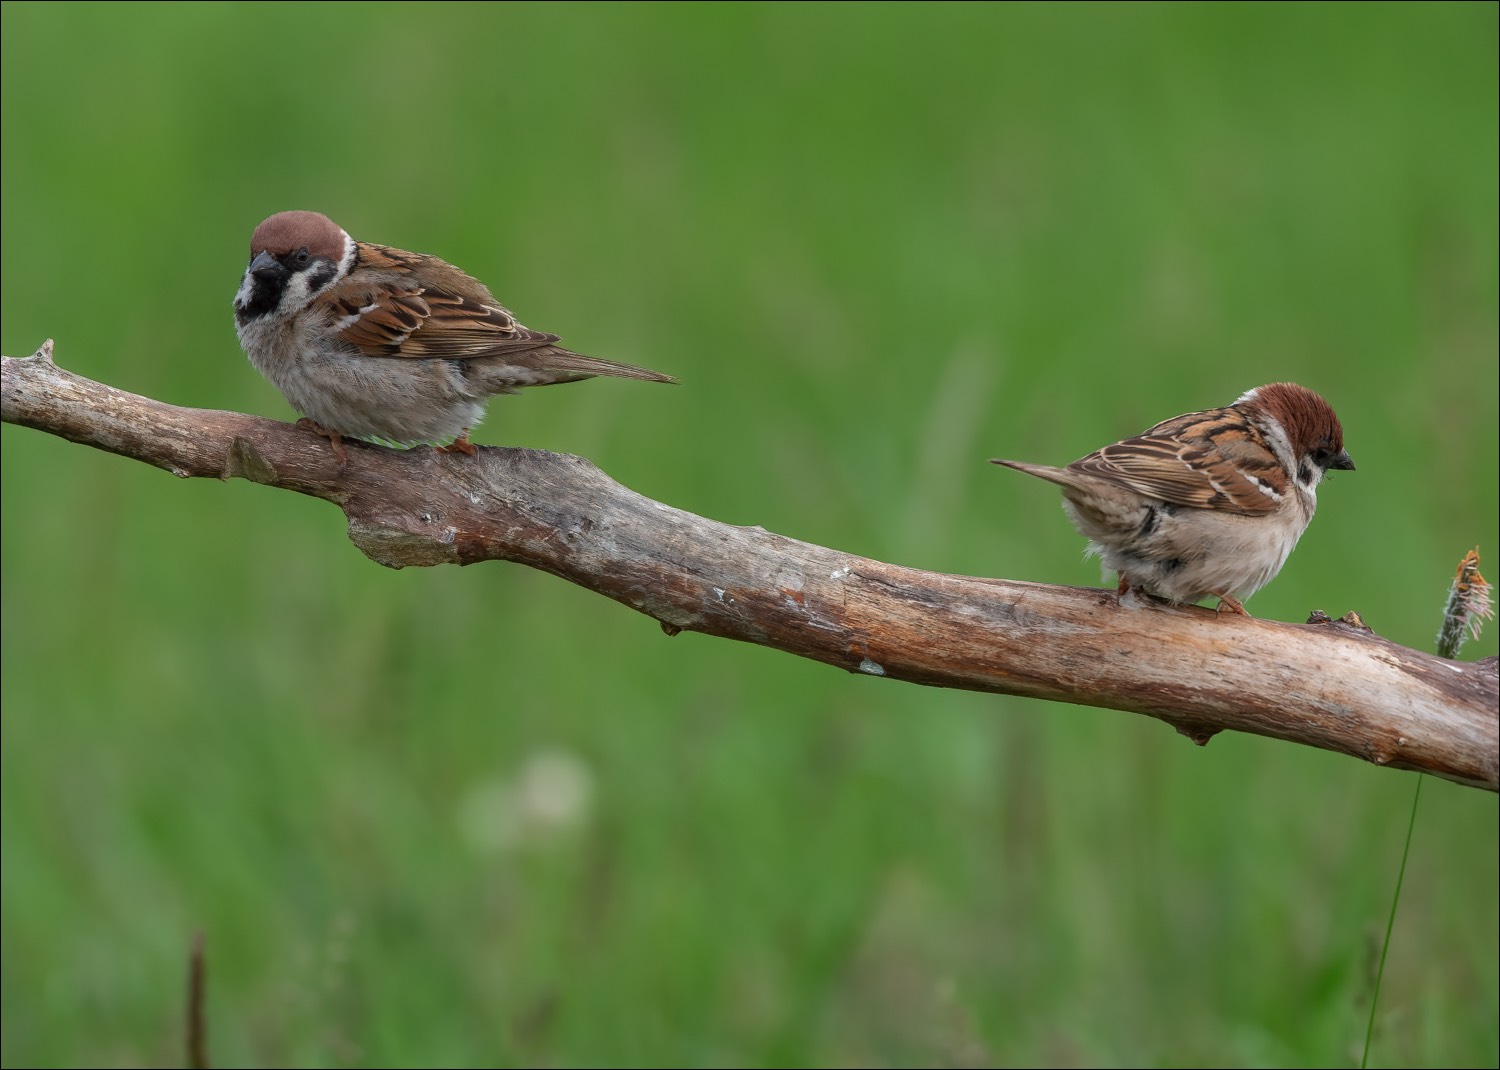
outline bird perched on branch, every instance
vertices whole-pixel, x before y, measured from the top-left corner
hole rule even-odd
[[[1315,392],[1292,383],[1275,383],[1249,390],[1231,406],[1183,415],[1159,424],[1140,435],[1109,445],[1061,468],[998,459],[991,461],[1060,485],[1067,514],[1106,567],[1118,571],[1121,595],[1132,587],[1174,603],[1193,603],[1211,595],[1220,598],[1219,609],[1245,614],[1242,602],[1276,576],[1316,511],[1316,487],[1330,469],[1353,471],[1355,465],[1344,448],[1341,424],[1330,405]]]
[[[249,263],[234,302],[238,338],[252,364],[267,377],[316,431],[329,437],[342,460],[341,435],[401,445],[452,443],[444,448],[474,454],[467,433],[481,421],[488,398],[524,387],[570,382],[601,375],[673,383],[671,376],[625,364],[582,355],[556,345],[558,336],[523,327],[482,283],[439,258],[357,241],[324,215],[308,211],[286,211],[264,220],[252,234]]]

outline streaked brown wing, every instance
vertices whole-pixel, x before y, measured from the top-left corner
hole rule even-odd
[[[519,324],[511,313],[497,303],[482,283],[437,258],[390,247],[359,243],[358,271],[319,298],[330,307],[340,328],[340,337],[370,356],[410,358],[465,359],[517,354],[554,343],[559,336],[531,330]],[[356,277],[377,280],[357,282]]]
[[[1258,431],[1238,411],[1228,408],[1188,414],[1165,422],[1136,437],[1105,447],[1067,467],[1124,486],[1144,495],[1181,506],[1219,509],[1246,515],[1265,515],[1274,511],[1287,490],[1286,474]]]
[[[468,359],[522,352],[556,342],[559,336],[527,329],[504,309],[432,288],[384,289],[372,293],[334,298],[330,304],[344,323],[339,336],[371,356],[415,358]]]

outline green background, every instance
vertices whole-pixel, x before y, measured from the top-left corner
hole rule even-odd
[[[1309,534],[1251,612],[1282,621],[1355,610],[1392,640],[1430,650],[1443,592],[1461,553],[1477,544],[1497,571],[1496,5],[636,6],[6,4],[3,29],[3,346],[15,356],[54,336],[65,368],[172,403],[292,416],[237,349],[230,308],[255,223],[287,207],[323,210],[360,238],[440,254],[486,280],[523,320],[582,351],[673,372],[681,388],[602,380],[497,400],[475,440],[581,453],[639,492],[702,514],[925,569],[1075,584],[1100,582],[1048,486],[985,464],[992,455],[1060,463],[1157,421],[1283,378],[1317,388],[1338,408],[1358,471],[1329,481]],[[1356,1059],[1416,779],[1334,755],[1239,735],[1197,749],[1156,721],[1122,713],[893,684],[690,633],[668,640],[652,620],[519,565],[386,572],[356,553],[329,505],[239,482],[191,481],[16,427],[3,437],[3,1062],[168,1066],[179,1059],[186,950],[196,929],[208,943],[212,1053],[219,1064],[1346,1065]],[[1497,806],[1495,796],[1433,780],[1425,788],[1381,1002],[1374,1065],[1497,1065]],[[1496,653],[1493,629],[1465,656]]]

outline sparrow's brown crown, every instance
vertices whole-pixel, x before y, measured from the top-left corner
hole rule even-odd
[[[322,257],[337,263],[343,258],[345,250],[345,235],[342,229],[326,216],[315,212],[294,210],[277,213],[264,221],[253,231],[250,253],[251,259],[263,251],[277,257],[305,248],[312,257]]]
[[[1236,404],[1248,408],[1259,408],[1273,416],[1282,428],[1296,457],[1312,455],[1322,467],[1353,470],[1353,462],[1344,451],[1341,423],[1332,408],[1318,393],[1294,383],[1277,382],[1251,390]]]

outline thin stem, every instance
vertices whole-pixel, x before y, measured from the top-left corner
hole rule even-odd
[[[1366,1068],[1372,1041],[1381,984],[1384,972],[1412,840],[1416,816],[1424,777],[1419,773],[1414,795],[1406,838],[1378,966],[1373,991],[1365,1041],[1360,1063],[1361,1070]]]

